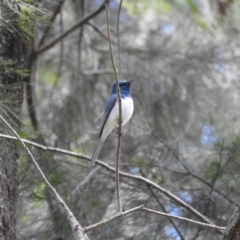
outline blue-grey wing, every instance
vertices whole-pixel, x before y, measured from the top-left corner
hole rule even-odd
[[[100,132],[99,137],[101,137],[105,124],[108,118],[110,113],[117,102],[117,94],[115,94],[111,96],[108,100],[106,104],[105,110],[104,112],[104,116],[103,116],[100,128]]]

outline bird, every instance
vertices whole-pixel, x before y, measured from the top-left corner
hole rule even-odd
[[[101,123],[100,128],[99,139],[96,146],[91,159],[91,165],[94,165],[96,160],[97,159],[99,154],[106,139],[113,129],[118,127],[119,117],[119,106],[117,93],[116,82],[115,81],[112,85],[111,95],[106,104],[105,109]],[[121,99],[122,111],[122,116],[121,120],[122,122],[122,126],[123,126],[129,121],[133,114],[134,109],[134,105],[133,100],[131,96],[131,84],[133,80],[128,81],[126,80],[119,80],[119,86]]]

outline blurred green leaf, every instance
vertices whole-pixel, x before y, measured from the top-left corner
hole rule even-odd
[[[53,185],[59,184],[63,183],[65,178],[64,177],[64,171],[60,170],[59,171],[51,176],[50,181]]]
[[[44,71],[40,71],[40,81],[52,84],[52,85],[56,82],[57,78],[57,71],[56,73],[55,68],[50,66],[47,70],[45,67]]]
[[[209,28],[205,18],[199,15],[195,15],[194,18],[196,22],[198,25],[199,26],[203,29],[205,30],[209,30]]]
[[[219,163],[217,161],[213,161],[211,162],[207,165],[205,175],[205,179],[209,180],[213,180],[216,176],[217,172],[218,174],[219,167]]]
[[[194,0],[187,0],[188,6],[189,4],[190,9],[192,12],[193,13],[199,13],[197,6]]]
[[[37,185],[36,186],[34,190],[32,191],[31,196],[35,201],[40,201],[45,200],[45,191],[46,187],[45,183],[42,182]]]
[[[21,216],[21,221],[23,222],[27,222],[29,220],[29,216],[28,215],[25,215]]]
[[[153,163],[151,161],[147,161],[146,159],[137,158],[135,161],[136,165],[141,168],[147,170],[152,168],[153,167]]]
[[[140,14],[140,15],[144,13],[148,10],[152,10],[156,13],[161,13],[159,12],[165,13],[170,11],[171,9],[171,4],[166,0],[157,0],[159,1],[151,0],[144,0],[136,1],[130,0],[132,1],[123,1],[123,7],[127,10],[129,14],[135,16]]]

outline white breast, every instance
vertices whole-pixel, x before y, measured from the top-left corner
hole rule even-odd
[[[112,130],[118,126],[119,112],[119,108],[118,101],[110,113],[110,114],[107,121],[106,121],[102,135],[102,140],[105,140],[107,137],[112,131]],[[126,97],[121,99],[122,107],[122,126],[126,124],[129,121],[133,114],[134,108],[134,106],[132,98],[128,97]]]
[[[122,125],[124,125],[129,121],[133,114],[134,108],[134,106],[132,98],[128,97],[121,99],[122,105]],[[117,111],[119,111],[118,106],[117,104]]]

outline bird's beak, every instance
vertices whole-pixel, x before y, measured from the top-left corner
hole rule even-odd
[[[132,78],[131,80],[127,82],[130,84],[133,82],[133,79]]]

